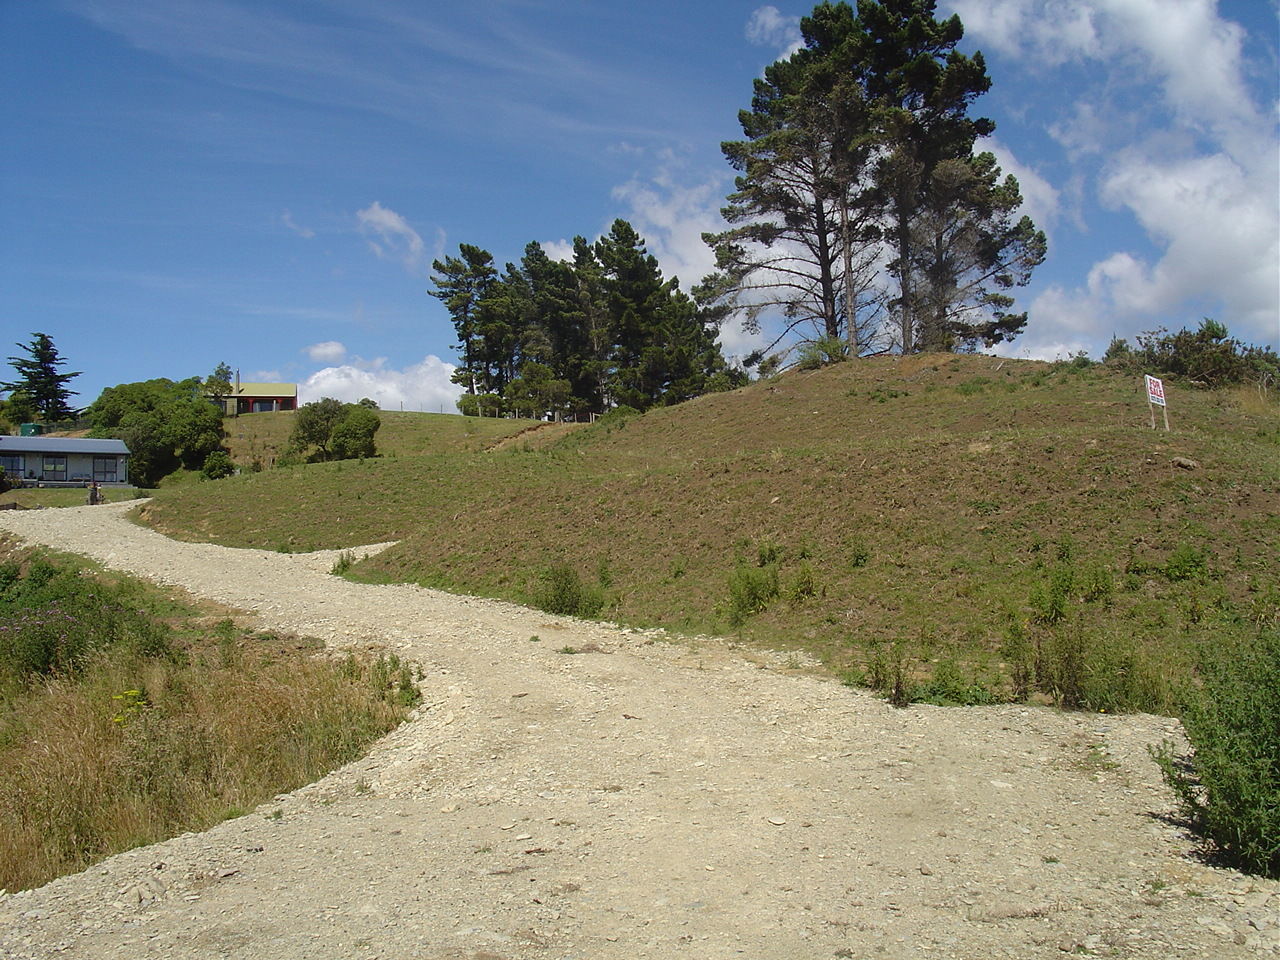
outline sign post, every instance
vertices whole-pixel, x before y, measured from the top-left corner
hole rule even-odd
[[[1170,429],[1167,410],[1167,404],[1163,384],[1160,379],[1149,375],[1145,375],[1145,384],[1148,398],[1152,429],[1156,429],[1155,410],[1156,405],[1160,407],[1163,415],[1164,428],[1167,433]]]

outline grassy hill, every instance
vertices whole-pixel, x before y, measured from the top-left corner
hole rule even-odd
[[[378,450],[383,456],[396,457],[435,453],[477,452],[486,449],[496,441],[530,429],[537,421],[464,418],[458,416],[409,412],[379,411],[381,426],[376,436]],[[224,421],[227,434],[226,444],[236,464],[250,465],[256,460],[265,467],[271,467],[286,447],[293,428],[296,411],[246,414]]]
[[[287,468],[162,493],[143,512],[144,521],[175,535],[239,545],[302,550],[398,539],[399,545],[352,570],[355,576],[413,581],[462,592],[546,602],[549,593],[587,598],[579,608],[628,622],[688,632],[724,632],[812,651],[833,669],[881,686],[917,685],[917,694],[947,701],[1030,695],[1103,708],[1171,708],[1174,683],[1188,675],[1198,644],[1222,643],[1280,618],[1280,416],[1275,405],[1247,391],[1228,394],[1170,385],[1172,432],[1152,431],[1140,379],[1092,366],[937,355],[866,360],[782,377],[630,419],[608,419],[545,444],[517,443],[478,453],[503,422],[432,418],[452,439],[412,441],[385,459]]]

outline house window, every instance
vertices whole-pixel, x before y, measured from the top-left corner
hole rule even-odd
[[[118,459],[113,456],[94,456],[93,461],[93,481],[100,483],[113,483],[118,481]]]
[[[24,469],[23,456],[20,454],[8,454],[6,455],[0,455],[0,469],[6,474],[17,477],[21,477]]]
[[[42,470],[44,480],[61,481],[66,479],[67,471],[67,459],[65,455],[44,455]]]

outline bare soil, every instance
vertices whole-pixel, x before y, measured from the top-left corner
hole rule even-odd
[[[112,858],[80,874],[0,900],[0,956],[8,958],[450,958],[694,958],[1045,957],[1079,954],[1135,958],[1280,956],[1280,885],[1210,865],[1197,855],[1197,842],[1170,819],[1174,806],[1146,747],[1181,734],[1178,722],[1162,717],[1068,714],[1027,706],[900,709],[805,672],[797,656],[746,650],[718,638],[681,638],[559,618],[511,605],[402,586],[358,585],[329,575],[337,551],[295,555],[176,542],[128,522],[126,505],[0,513],[0,528],[252,613],[260,627],[323,637],[333,648],[378,644],[421,663],[425,701],[412,720],[379,742],[367,757],[236,820]]]

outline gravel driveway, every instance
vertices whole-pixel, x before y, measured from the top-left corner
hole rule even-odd
[[[155,958],[512,960],[516,958],[1031,958],[1083,954],[1135,958],[1280,957],[1280,885],[1202,864],[1191,838],[1163,818],[1173,807],[1146,746],[1179,733],[1177,722],[1158,717],[1067,714],[1025,706],[900,709],[797,670],[789,657],[743,651],[720,639],[681,640],[406,586],[357,585],[328,574],[337,552],[295,555],[175,542],[128,522],[126,505],[0,513],[0,529],[255,613],[260,627],[320,636],[334,646],[378,643],[422,664],[424,705],[365,758],[236,820],[118,856],[75,876],[0,901],[0,957]]]

